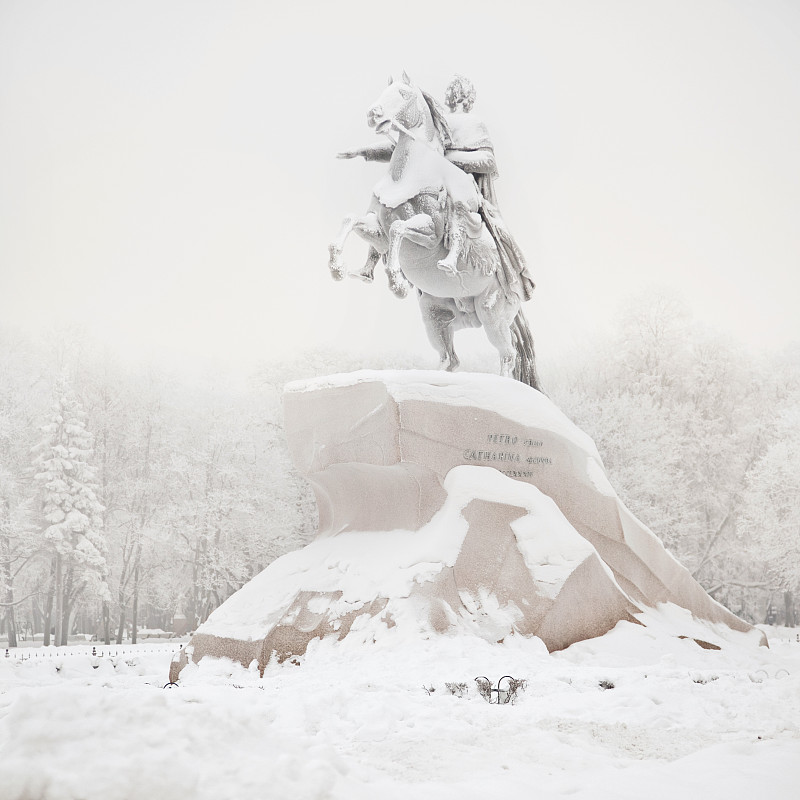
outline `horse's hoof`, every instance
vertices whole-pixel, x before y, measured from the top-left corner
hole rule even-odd
[[[329,245],[329,269],[334,280],[341,281],[345,275],[345,270],[344,265],[341,259],[342,252],[340,248],[333,244]]]
[[[389,282],[390,290],[400,299],[404,299],[407,295],[410,288],[410,285],[406,279],[399,274],[389,273]]]
[[[354,273],[350,273],[349,277],[357,279],[362,281],[366,283],[372,283],[374,279],[373,273],[357,272]]]

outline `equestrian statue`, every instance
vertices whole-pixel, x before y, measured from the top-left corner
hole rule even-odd
[[[377,261],[384,262],[390,290],[401,299],[415,288],[428,338],[440,356],[441,367],[453,372],[459,364],[452,341],[456,330],[481,326],[500,356],[500,375],[513,377],[540,391],[532,339],[521,305],[531,296],[534,285],[518,247],[497,210],[493,186],[496,170],[493,148],[484,125],[470,111],[476,95],[471,83],[458,75],[448,87],[445,99],[450,113],[403,74],[401,79],[392,80],[367,113],[368,125],[387,138],[387,142],[341,153],[342,158],[362,157],[375,161],[388,161],[388,171],[376,185],[365,215],[346,217],[339,235],[329,248],[331,276],[340,281],[348,273],[341,257],[346,238],[353,230],[370,245],[366,265],[350,276],[371,282]]]

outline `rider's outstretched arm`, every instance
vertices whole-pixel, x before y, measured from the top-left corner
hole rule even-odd
[[[394,148],[394,144],[390,142],[383,142],[379,144],[367,146],[353,150],[341,152],[337,154],[337,158],[349,159],[361,156],[368,161],[377,161],[382,162],[390,160]]]

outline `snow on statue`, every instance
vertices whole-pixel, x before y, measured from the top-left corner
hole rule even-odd
[[[342,157],[364,156],[367,160],[389,160],[389,170],[375,187],[367,214],[346,216],[339,236],[330,247],[330,268],[334,279],[341,280],[347,272],[342,260],[343,243],[353,230],[371,245],[366,265],[352,276],[371,282],[375,265],[380,258],[384,260],[391,290],[402,299],[412,286],[416,288],[427,334],[445,370],[455,370],[459,363],[452,341],[455,330],[482,326],[501,358],[501,375],[511,376],[539,390],[532,339],[521,304],[530,298],[534,285],[517,244],[505,226],[496,207],[492,181],[496,173],[493,149],[485,126],[470,114],[475,90],[467,79],[456,77],[445,94],[450,114],[403,73],[401,80],[392,81],[367,112],[368,124],[391,141],[387,144],[341,153]]]

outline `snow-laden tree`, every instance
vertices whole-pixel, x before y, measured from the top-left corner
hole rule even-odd
[[[40,366],[27,338],[0,329],[0,618],[4,623],[10,646],[16,646],[18,630],[17,619],[21,614],[23,604],[30,599],[32,609],[36,608],[40,579],[37,569],[41,543],[32,518],[32,502],[29,469],[33,422],[38,410]]]
[[[736,521],[747,474],[760,452],[762,433],[775,407],[771,385],[733,342],[723,340],[701,327],[677,300],[658,295],[635,298],[620,316],[617,333],[610,346],[602,342],[585,361],[582,371],[566,376],[553,394],[568,414],[595,439],[616,490],[634,513],[653,529],[671,551],[716,598],[740,610],[743,586],[760,583],[760,576],[754,575],[752,561],[736,532]]]
[[[765,564],[768,575],[775,587],[784,592],[785,619],[787,625],[794,626],[798,621],[795,617],[794,599],[800,591],[800,397],[794,403],[783,411],[776,420],[770,437],[772,441],[762,456],[749,472],[743,500],[743,513],[739,522],[740,531],[748,543],[750,552]]]
[[[185,418],[180,437],[171,456],[168,479],[171,502],[166,522],[176,560],[183,566],[180,579],[187,590],[180,605],[192,625],[202,622],[212,610],[279,555],[305,543],[314,517],[307,501],[308,490],[291,470],[283,433],[270,399],[253,392],[233,395],[220,390],[207,390],[204,396],[195,391],[195,397],[204,401],[190,421]]]
[[[17,647],[16,607],[32,595],[18,597],[15,592],[15,584],[20,573],[37,553],[39,543],[32,530],[30,498],[24,495],[20,483],[6,467],[0,464],[0,610],[4,613],[7,633],[10,647]]]
[[[47,422],[41,427],[42,439],[35,448],[35,478],[40,488],[40,507],[44,522],[43,539],[53,559],[52,581],[46,616],[50,616],[55,601],[55,615],[56,645],[66,644],[76,600],[89,588],[97,597],[108,597],[106,556],[107,546],[103,531],[103,507],[98,498],[98,486],[93,462],[93,438],[86,427],[85,412],[63,374],[56,382],[51,413]],[[45,629],[45,638],[47,642],[50,627],[48,618]]]
[[[140,601],[153,575],[171,561],[164,523],[171,500],[167,466],[173,450],[175,436],[173,430],[178,424],[179,415],[171,416],[165,405],[167,401],[165,377],[151,369],[148,374],[133,382],[134,392],[127,402],[127,422],[122,440],[124,457],[118,459],[118,487],[114,512],[110,517],[114,530],[116,596],[119,618],[116,641],[121,642],[126,622],[126,615],[130,612],[132,639],[135,644],[140,620]]]
[[[738,596],[744,572],[749,569],[748,560],[735,534],[735,526],[747,473],[759,453],[762,433],[770,412],[765,383],[756,379],[757,371],[736,345],[699,329],[691,339],[691,360],[674,407],[682,409],[681,433],[684,443],[682,450],[682,471],[691,496],[695,535],[686,544],[681,555],[695,576],[713,596],[732,605],[731,592]]]
[[[125,482],[125,466],[127,458],[127,436],[129,424],[129,405],[131,397],[135,395],[125,381],[111,358],[105,353],[102,358],[93,363],[93,369],[84,371],[83,397],[87,413],[87,425],[94,433],[95,461],[100,500],[103,506],[103,527],[109,546],[107,558],[109,568],[108,583],[111,592],[116,576],[116,549],[119,533],[115,524]],[[113,607],[107,598],[102,600],[101,610],[103,642],[110,644]]]

